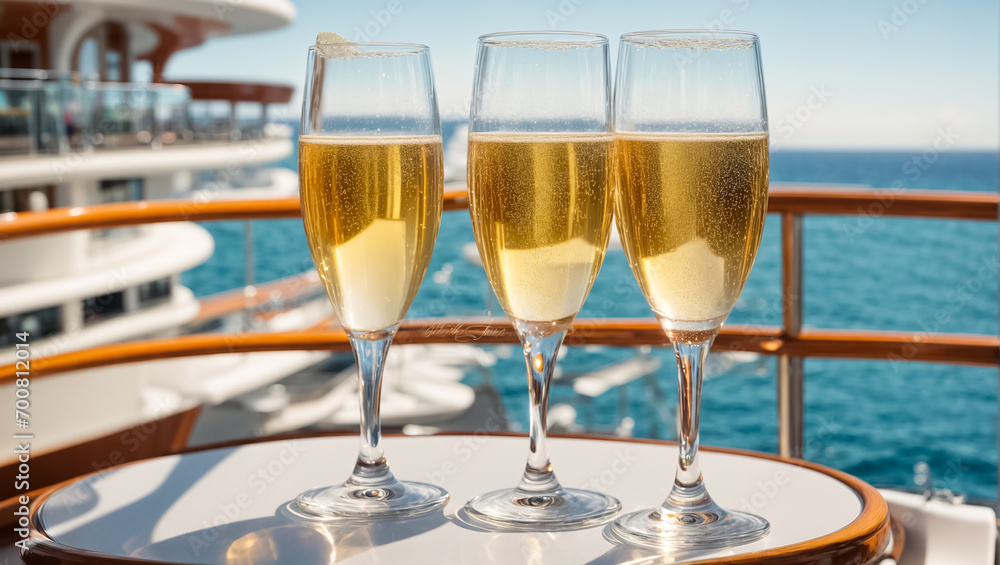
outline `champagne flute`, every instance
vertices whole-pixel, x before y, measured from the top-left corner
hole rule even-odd
[[[564,32],[514,32],[480,36],[470,121],[468,176],[470,209],[476,240],[489,281],[522,342],[527,368],[530,404],[530,450],[522,479],[516,488],[497,491],[475,497],[466,504],[466,513],[476,520],[507,529],[570,530],[606,522],[620,510],[620,501],[604,494],[562,487],[554,474],[546,446],[546,416],[549,388],[558,349],[584,302],[597,275],[607,247],[612,211],[613,147],[607,38],[601,35]]]
[[[302,215],[312,257],[338,318],[348,334],[359,372],[361,437],[359,454],[352,474],[343,485],[313,489],[297,496],[296,505],[307,515],[324,518],[372,518],[414,516],[442,507],[449,499],[446,491],[430,484],[398,481],[391,472],[383,454],[379,416],[382,371],[388,348],[425,275],[439,227],[443,203],[443,172],[441,131],[428,47],[414,44],[356,43],[319,43],[309,49],[299,148],[299,166]]]
[[[703,482],[698,456],[700,399],[703,367],[711,344],[735,303],[753,264],[764,226],[768,191],[768,130],[758,37],[751,33],[707,31],[653,31],[627,34],[621,37],[615,95],[616,152],[618,181],[615,201],[618,228],[629,263],[646,299],[673,344],[678,366],[679,392],[679,462],[671,492],[661,506],[621,516],[614,522],[610,533],[621,541],[660,548],[704,548],[733,546],[760,539],[769,532],[769,522],[758,516],[723,509],[712,500]]]

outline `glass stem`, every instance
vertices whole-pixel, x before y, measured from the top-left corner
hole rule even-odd
[[[524,349],[528,380],[530,404],[529,418],[530,422],[530,448],[524,473],[517,489],[529,493],[550,493],[561,488],[553,471],[546,444],[547,430],[547,415],[549,391],[557,354],[566,334],[564,330],[553,333],[541,334],[533,332],[519,332]]]
[[[384,366],[389,347],[396,331],[394,327],[382,332],[374,333],[350,333],[350,342],[358,368],[360,411],[360,448],[355,468],[349,481],[358,484],[371,485],[394,480],[387,465],[381,444],[380,405],[381,389]]]
[[[698,455],[699,435],[700,402],[704,365],[714,337],[714,332],[709,336],[703,336],[703,341],[688,341],[672,340],[678,367],[678,413],[679,427],[678,431],[679,451],[678,467],[671,491],[659,512],[664,519],[668,516],[683,523],[701,523],[714,520],[724,515],[724,511],[713,502],[704,484]]]

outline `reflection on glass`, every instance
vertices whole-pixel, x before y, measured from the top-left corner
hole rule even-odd
[[[250,532],[231,543],[225,553],[225,564],[230,565],[275,565],[287,563],[334,563],[348,558],[370,548],[371,542],[366,538],[364,529],[359,529],[357,535],[348,537],[360,537],[359,543],[354,543],[349,539],[335,539],[332,531],[319,527],[311,528],[304,525],[287,525]]]

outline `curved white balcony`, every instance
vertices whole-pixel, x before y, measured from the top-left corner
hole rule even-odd
[[[274,126],[275,135],[259,139],[242,142],[224,142],[171,146],[158,149],[141,149],[137,148],[54,155],[41,155],[26,159],[0,160],[0,188],[64,183],[71,179],[97,179],[174,173],[180,170],[192,170],[222,168],[266,163],[284,159],[292,153],[293,147],[290,138],[290,129],[286,126]]]
[[[31,278],[10,282],[0,288],[0,317],[43,308],[103,294],[176,274],[200,264],[210,256],[214,249],[214,241],[205,229],[190,222],[147,226],[141,236],[111,246],[98,255],[89,257],[79,269],[71,272],[62,272],[60,276],[42,280]],[[49,250],[27,247],[18,249],[14,246],[34,242],[30,239],[23,242],[9,242],[5,244],[5,258],[11,265],[27,265],[34,262],[60,262]]]

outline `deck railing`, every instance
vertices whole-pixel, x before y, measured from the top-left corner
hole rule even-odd
[[[875,359],[1000,367],[1000,340],[999,336],[897,331],[869,331],[802,328],[803,296],[802,220],[805,215],[869,215],[883,217],[912,217],[996,222],[998,215],[998,193],[904,190],[862,190],[771,187],[768,212],[781,216],[782,297],[783,311],[781,326],[754,326],[726,325],[714,344],[716,350],[753,352],[777,357],[779,452],[786,456],[801,457],[803,452],[803,359],[808,358]],[[156,222],[295,218],[301,215],[298,198],[258,201],[168,201],[134,202],[50,210],[42,213],[7,214],[0,221],[0,241],[81,229],[104,229]],[[32,365],[35,376],[104,365],[183,356],[282,350],[348,350],[345,333],[320,327],[297,332],[183,336],[179,338],[118,344],[53,356]],[[395,341],[401,344],[432,343],[515,343],[517,339],[507,319],[404,321]],[[568,345],[665,346],[669,343],[658,324],[650,319],[578,319],[566,341]],[[467,208],[467,193],[460,187],[445,194],[445,210],[459,210]],[[0,384],[15,377],[14,365],[0,367]]]
[[[58,73],[41,70],[0,68],[0,156],[22,156],[131,147],[157,147],[194,142],[232,141],[263,138],[267,135],[268,105],[289,102],[293,87],[260,83],[230,83],[191,81],[176,83],[123,83],[82,80],[78,73]]]

